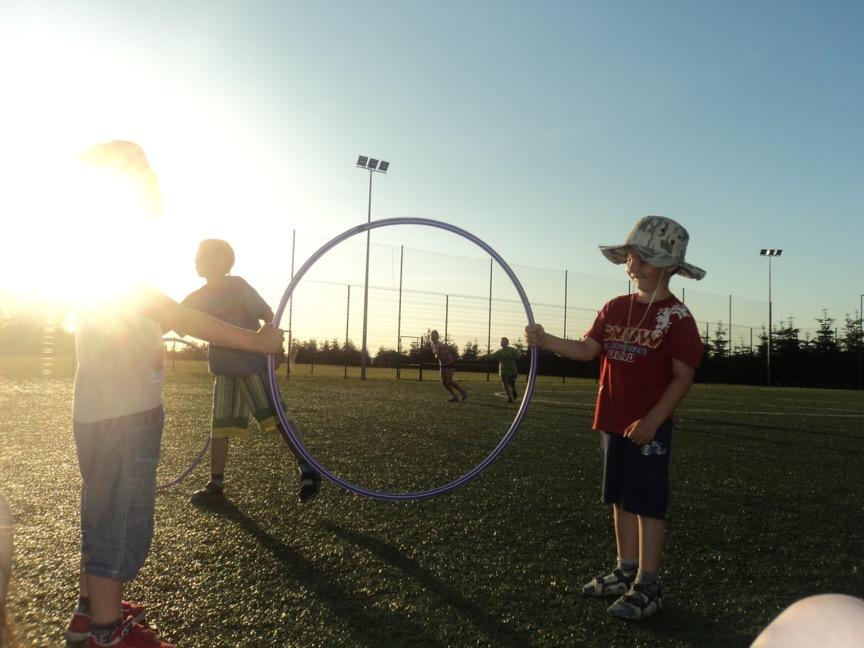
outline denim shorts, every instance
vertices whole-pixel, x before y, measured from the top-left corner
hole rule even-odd
[[[638,445],[622,435],[601,432],[601,446],[604,462],[602,497],[605,504],[618,504],[625,511],[633,514],[665,520],[667,514],[669,493],[669,463],[671,451],[672,421],[667,421],[659,427],[651,444]]]
[[[133,579],[146,559],[153,538],[156,477],[164,419],[164,409],[160,406],[150,410],[93,423],[73,423],[74,433],[83,485],[81,499],[82,552],[83,568],[87,574],[125,582]]]

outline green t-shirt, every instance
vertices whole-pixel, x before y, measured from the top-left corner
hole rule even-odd
[[[491,355],[499,362],[499,376],[510,376],[518,374],[516,361],[520,356],[520,352],[514,348],[510,347],[502,347]]]

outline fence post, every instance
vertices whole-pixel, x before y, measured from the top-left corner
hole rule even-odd
[[[448,335],[449,313],[449,294],[445,294],[445,323],[444,330],[445,334],[444,336],[444,340],[445,346],[448,342]]]
[[[568,270],[565,268],[564,287],[564,307],[563,330],[563,338],[567,339],[567,319],[568,297]],[[566,382],[566,377],[564,372],[562,370],[562,384]],[[628,295],[630,288],[630,283],[628,280]]]
[[[401,322],[402,300],[403,267],[404,251],[404,246],[400,246],[400,265],[399,282],[398,305],[397,334],[397,346],[396,379],[399,380],[401,376],[400,368],[401,362]]]
[[[492,306],[492,291],[493,269],[493,259],[490,258],[489,287],[488,315],[487,332],[487,356],[491,355],[491,328]],[[488,383],[490,380],[490,373],[487,365],[486,379]]]
[[[293,341],[292,316],[293,318],[293,293],[289,301],[288,330],[288,357],[290,360]],[[296,229],[292,229],[291,270],[291,281],[294,277],[296,232]],[[286,380],[290,379],[291,367],[290,361],[286,363]]]
[[[345,341],[346,353],[347,351],[347,345],[349,338],[350,303],[351,286],[349,283],[347,286],[346,315],[346,324]],[[343,379],[347,380],[348,368],[348,362],[346,357],[346,362],[345,362]],[[361,349],[361,356],[363,352]]]
[[[568,271],[569,270],[565,269],[564,282],[564,305],[563,328],[563,338],[566,339],[567,335],[567,319],[568,297]]]
[[[728,347],[727,351],[730,356],[732,353],[732,296],[733,295],[729,294],[729,328],[727,337],[728,343]]]

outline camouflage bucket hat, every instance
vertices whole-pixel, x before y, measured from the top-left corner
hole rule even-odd
[[[661,268],[678,266],[677,274],[687,278],[699,280],[705,276],[706,271],[684,261],[689,238],[687,230],[674,220],[660,216],[646,216],[639,220],[629,234],[624,244],[613,246],[599,246],[602,253],[612,262],[618,264],[626,264],[628,249],[633,249],[650,265]]]

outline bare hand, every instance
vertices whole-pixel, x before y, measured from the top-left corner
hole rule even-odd
[[[641,445],[645,445],[650,443],[654,440],[658,426],[652,424],[644,419],[640,419],[630,424],[625,430],[624,436],[630,439],[634,444]]]
[[[526,343],[530,346],[542,347],[545,341],[546,333],[542,325],[538,324],[533,324],[535,325],[526,326],[525,331],[525,337]]]
[[[281,352],[284,340],[284,332],[280,329],[275,328],[269,324],[265,324],[257,331],[258,341],[262,353],[277,354]]]

